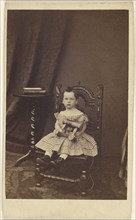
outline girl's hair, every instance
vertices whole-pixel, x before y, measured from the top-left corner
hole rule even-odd
[[[75,88],[73,87],[68,86],[64,92],[73,92],[76,99],[80,98],[79,97],[79,95],[77,91],[73,89]],[[64,93],[63,94],[64,96]]]

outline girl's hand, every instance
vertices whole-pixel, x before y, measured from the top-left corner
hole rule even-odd
[[[75,136],[72,132],[70,135],[69,133],[68,139],[70,140],[74,140],[75,138]]]

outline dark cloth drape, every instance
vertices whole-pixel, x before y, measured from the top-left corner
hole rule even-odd
[[[128,129],[126,129],[125,134],[122,141],[121,152],[121,160],[119,172],[119,177],[124,180],[125,185],[127,188],[127,167],[128,151]]]
[[[29,105],[26,105],[25,101],[13,95],[15,94],[21,94],[23,87],[41,87],[51,93],[53,89],[54,83],[57,76],[57,67],[64,42],[67,23],[67,11],[53,11],[43,10],[39,11],[33,10],[34,11],[24,10],[8,10],[7,31],[7,104],[6,133],[7,149],[13,151],[22,151],[25,147],[29,145],[29,140],[30,126],[29,122],[30,118],[30,110]],[[45,108],[42,112],[42,119],[40,122],[40,131],[44,130],[44,127],[46,123],[46,119],[50,108]],[[48,106],[47,102],[44,107]]]

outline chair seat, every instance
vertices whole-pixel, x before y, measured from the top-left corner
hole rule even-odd
[[[91,157],[83,155],[81,155],[79,156],[70,156],[69,155],[68,160],[85,160]]]

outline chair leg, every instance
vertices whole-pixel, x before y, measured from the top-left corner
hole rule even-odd
[[[41,183],[43,178],[41,177],[40,172],[41,172],[39,164],[36,164],[35,177],[36,183],[36,187],[41,187]]]
[[[86,172],[87,171],[83,170],[81,175],[80,178],[80,188],[81,194],[82,196],[86,196],[87,194],[87,179]]]

